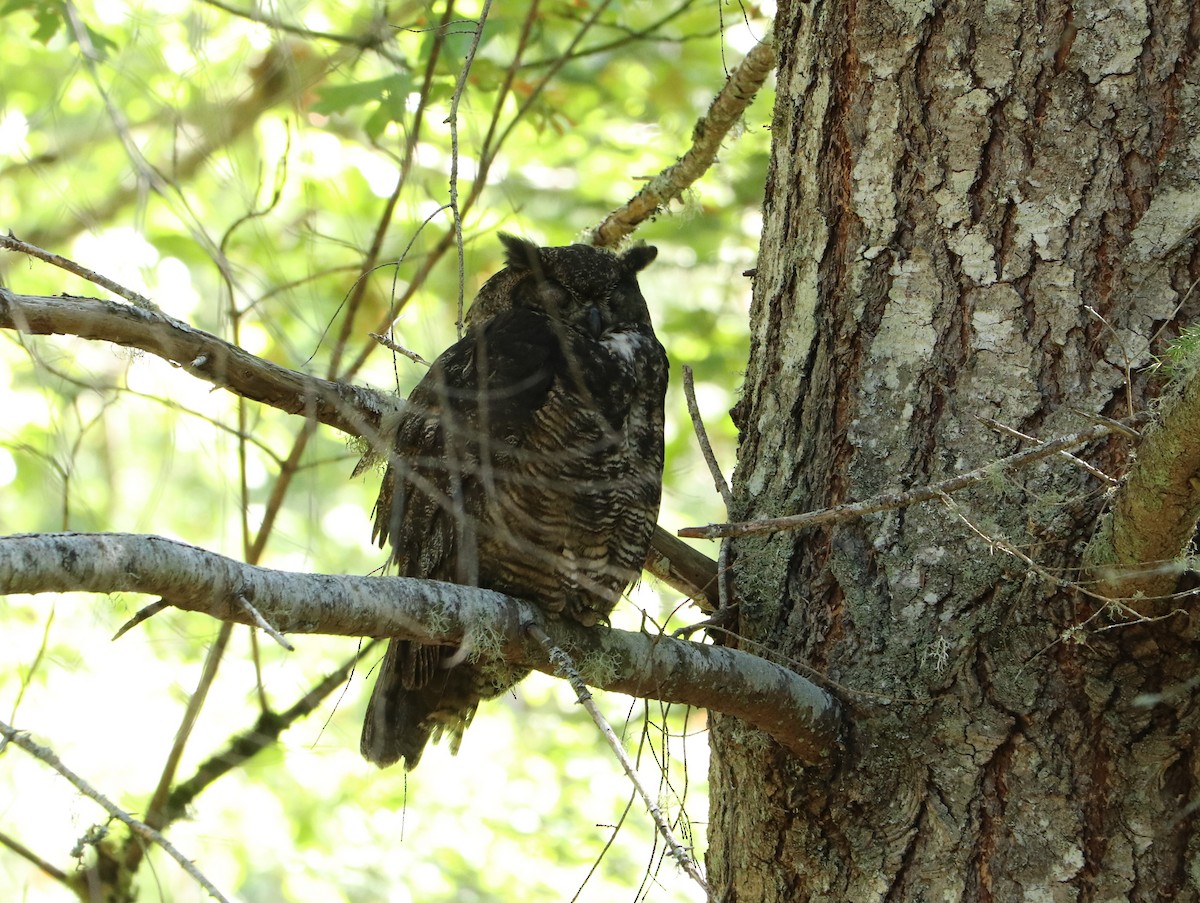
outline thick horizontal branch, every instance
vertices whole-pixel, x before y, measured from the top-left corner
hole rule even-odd
[[[154,310],[95,298],[20,295],[0,286],[0,327],[35,335],[72,335],[91,340],[100,340],[148,352],[178,365],[192,375],[242,396],[293,414],[300,414],[377,445],[382,429],[381,422],[401,404],[396,396],[366,387],[318,378],[262,360],[237,346]],[[647,569],[659,579],[699,602],[707,610],[716,608],[716,563],[657,527]]]
[[[154,536],[67,533],[0,536],[0,593],[83,592],[135,592],[160,596],[177,608],[205,613],[217,619],[254,626],[254,611],[283,633],[402,638],[488,649],[509,661],[553,674],[554,666],[522,626],[531,623],[541,626],[556,645],[570,652],[587,682],[598,688],[731,714],[768,733],[805,763],[821,764],[836,750],[841,716],[837,702],[825,691],[791,671],[739,650],[613,629],[587,629],[565,620],[549,619],[534,605],[486,590],[408,578],[290,573],[252,566],[172,540]]]
[[[1196,426],[1200,421],[1200,373],[1192,374],[1178,392],[1162,402],[1157,422],[1145,431],[1133,463],[1084,555],[1090,574],[1101,582],[1091,589],[1108,598],[1120,598],[1145,614],[1151,613],[1141,601],[1172,594],[1178,579],[1178,568],[1169,565],[1185,553],[1195,535],[1200,511],[1200,442],[1196,442]]]

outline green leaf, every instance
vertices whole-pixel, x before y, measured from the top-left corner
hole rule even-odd
[[[44,46],[62,28],[65,22],[63,4],[42,2],[38,0],[8,0],[0,9],[0,16],[5,16],[24,11],[29,12],[35,19],[35,27],[32,37]]]
[[[313,106],[314,111],[323,114],[344,113],[356,107],[376,103],[386,106],[393,106],[398,102],[401,109],[413,83],[411,77],[405,74],[397,73],[382,78],[342,85],[325,85],[320,88],[317,101]]]

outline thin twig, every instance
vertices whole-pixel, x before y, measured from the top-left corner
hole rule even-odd
[[[177,769],[185,747],[214,680],[218,666],[222,658],[232,632],[233,625],[227,622],[222,624],[216,638],[208,651],[196,689],[190,696],[183,716],[146,813],[147,824],[155,828],[162,828],[166,824],[163,813]]]
[[[20,685],[13,703],[10,717],[15,721],[26,692],[32,683],[42,662],[46,657],[50,647],[51,630],[56,616],[57,606],[52,604],[50,611],[43,628],[41,641],[32,661],[25,673],[21,675]]]
[[[66,886],[70,887],[70,880],[66,873],[38,855],[17,840],[0,831],[0,844],[26,860],[48,875]]]
[[[462,230],[462,219],[458,201],[459,144],[458,137],[458,108],[465,89],[475,55],[480,43],[484,26],[491,6],[491,0],[485,0],[477,21],[473,36],[457,80],[451,100],[448,119],[451,147],[451,162],[449,178],[449,205],[452,212],[454,239],[456,249],[458,274],[457,285],[457,315],[456,322],[457,336],[462,337],[464,314],[465,265]]]
[[[1108,485],[1118,485],[1120,481],[1109,476],[1098,468],[1066,451],[1060,451],[1059,455],[1098,479]],[[1027,442],[1037,442],[1036,438],[1006,425],[992,418],[977,415],[978,420],[991,428]]]
[[[138,196],[147,185],[169,205],[173,202],[187,215],[180,215],[181,220],[190,220],[190,232],[194,241],[208,253],[216,265],[223,273],[227,272],[228,261],[208,236],[203,219],[195,213],[177,183],[173,184],[145,156],[134,139],[129,121],[121,107],[116,104],[100,76],[99,64],[104,60],[92,43],[91,33],[85,25],[74,3],[64,0],[62,7],[65,19],[81,53],[83,66],[101,99],[110,121],[130,163],[138,177]],[[185,170],[175,167],[176,178]]]
[[[1090,305],[1084,305],[1084,309],[1100,322],[1109,331],[1122,354],[1125,380],[1124,384],[1127,410],[1132,415],[1134,410],[1133,393],[1133,380],[1131,372],[1130,354],[1119,331],[1102,315]]]
[[[418,353],[400,345],[388,337],[384,335],[376,333],[369,333],[369,336],[377,342],[390,350],[427,367],[431,366],[430,362]]]
[[[367,275],[374,271],[382,255],[385,238],[395,218],[395,212],[403,190],[409,183],[409,178],[421,138],[422,126],[432,95],[430,90],[445,41],[447,26],[453,15],[453,0],[446,3],[440,25],[432,30],[430,43],[417,105],[407,136],[396,182],[377,221],[369,248],[360,267],[360,274],[349,294],[340,332],[331,355],[328,373],[329,377],[350,380],[362,366],[371,349],[371,345],[365,345],[347,367],[342,368],[342,354],[347,349],[357,312],[367,296]],[[379,332],[385,331],[400,309],[428,274],[427,269],[410,283],[408,292],[390,307],[388,321],[374,331]]]
[[[623,769],[641,797],[673,857],[682,869],[707,893],[707,883],[694,860],[674,837],[665,817],[656,802],[640,781],[633,763],[629,758],[616,734],[596,705],[588,688],[566,652],[554,644],[544,630],[535,624],[525,624],[525,631],[540,644],[560,675],[572,685],[580,702],[592,717],[617,757]]]
[[[245,595],[239,593],[235,597],[235,601],[250,614],[257,626],[266,633],[282,647],[289,652],[295,651],[295,647],[275,628],[271,625],[253,605]]]
[[[374,22],[363,36],[322,31],[299,26],[277,17],[269,15],[255,5],[244,8],[217,0],[201,0],[201,2],[234,16],[269,27],[273,31],[277,31],[297,36],[307,41],[327,41],[345,44],[360,50],[370,49],[389,59],[382,46],[387,39],[389,27],[385,21]]]
[[[74,261],[16,238],[11,231],[5,236],[0,236],[0,248],[35,258],[71,273],[110,291],[144,309],[157,311],[159,308],[151,300],[127,287]]]
[[[172,603],[163,598],[161,598],[143,607],[132,617],[125,622],[112,637],[112,641],[118,640],[130,630],[157,614],[172,607]]]
[[[694,376],[691,366],[683,365],[682,369],[684,393],[694,432],[704,458],[714,482],[714,486],[721,496],[726,506],[727,512],[731,511],[733,503],[731,491],[714,453],[702,419],[695,393]]]
[[[731,566],[732,548],[730,538],[726,537],[720,544],[717,563],[720,609],[714,617],[717,623],[723,623],[731,608],[734,604],[733,581],[733,571]]]
[[[592,7],[588,18],[584,21],[563,50],[550,66],[548,71],[528,90],[521,92],[521,102],[515,114],[496,138],[494,147],[486,139],[480,146],[479,158],[482,165],[485,161],[489,165],[518,124],[523,120],[526,114],[540,102],[541,96],[551,81],[570,60],[577,47],[611,4],[612,0],[601,0]],[[482,167],[472,190],[473,196],[477,196],[477,189],[485,173]],[[532,9],[526,22],[532,23],[537,19]],[[599,246],[604,246],[603,242],[595,242]],[[494,134],[489,129],[488,138]],[[498,104],[497,113],[501,109]]]
[[[714,482],[714,486],[724,501],[727,516],[732,516],[732,493],[714,453],[701,415],[695,393],[694,375],[691,367],[685,364],[682,368],[684,393],[695,436]],[[729,565],[731,555],[730,544],[726,538],[721,544],[717,564],[719,612],[727,612],[733,602],[732,575]],[[704,625],[695,625],[689,630],[694,630]]]
[[[900,493],[875,497],[860,502],[848,503],[813,512],[751,521],[684,528],[678,531],[678,536],[696,538],[712,538],[754,535],[800,529],[862,517],[866,515],[937,499],[991,478],[1000,471],[1015,469],[1114,433],[1125,435],[1135,426],[1147,422],[1151,415],[1142,413],[1122,421],[1099,422],[1084,430],[1054,439],[939,483]]]
[[[113,817],[125,824],[135,835],[159,846],[180,864],[181,868],[214,898],[225,903],[231,903],[197,868],[192,861],[187,858],[157,831],[127,813],[66,766],[52,750],[33,741],[27,733],[18,730],[0,720],[0,735],[52,768],[65,778],[82,793],[92,799]]]

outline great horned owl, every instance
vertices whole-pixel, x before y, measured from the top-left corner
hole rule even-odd
[[[663,456],[663,408],[669,370],[665,353],[656,337],[635,275],[657,256],[655,247],[636,247],[620,255],[583,245],[548,248],[502,234],[507,266],[484,284],[468,312],[466,334],[440,356],[408,398],[374,512],[374,540],[390,543],[399,574],[484,587],[526,600],[588,626],[604,621],[643,566],[660,503]],[[369,703],[361,741],[362,755],[382,768],[403,758],[407,769],[415,768],[427,742],[446,733],[455,752],[479,702],[510,689],[528,673],[477,651],[467,661],[457,648],[391,640]]]

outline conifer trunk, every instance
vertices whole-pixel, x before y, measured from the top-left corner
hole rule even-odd
[[[744,397],[734,414],[742,433],[736,481],[736,519],[790,514],[934,483],[1028,447],[995,423],[1043,440],[1086,427],[1089,414],[1117,418],[1150,408],[1165,382],[1150,366],[1184,326],[1200,318],[1198,231],[1200,220],[1200,13],[1186,0],[916,4],[787,1],[777,19],[778,93]],[[942,504],[929,503],[811,530],[739,539],[734,549],[743,648],[769,650],[801,672],[822,674],[851,712],[845,750],[829,770],[802,768],[769,739],[730,718],[712,718],[712,820],[708,866],[714,901],[1200,900],[1200,844],[1196,839],[1198,705],[1191,683],[1200,673],[1192,600],[1153,612],[1187,611],[1148,623],[1090,596],[1079,567],[1107,503],[1109,484],[1061,455],[978,484]],[[1117,479],[1130,467],[1137,442],[1116,434],[1076,451],[1078,457]]]

